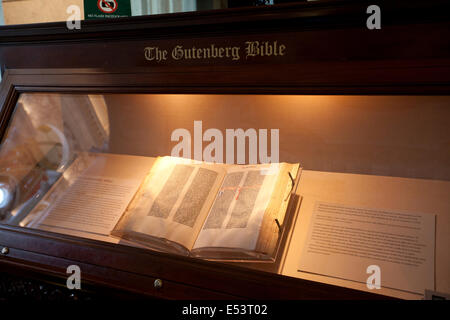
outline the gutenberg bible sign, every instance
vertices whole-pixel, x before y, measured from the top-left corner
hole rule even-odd
[[[165,49],[158,46],[151,46],[145,47],[144,51],[145,59],[149,61],[161,62],[169,60],[173,60],[177,61],[184,60],[226,59],[234,61],[238,61],[242,59],[246,59],[264,57],[281,57],[286,55],[286,46],[275,41],[247,41],[241,46],[220,46],[215,44],[211,44],[206,46],[190,46],[176,45],[169,49]]]

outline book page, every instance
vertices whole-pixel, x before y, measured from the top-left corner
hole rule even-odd
[[[154,158],[123,155],[103,154],[88,154],[84,153],[79,156],[63,176],[35,209],[41,212],[32,225],[39,228],[56,227],[61,229],[76,230],[104,235],[109,235],[129,204],[143,180],[150,170],[154,162]]]
[[[263,218],[274,190],[281,165],[268,165],[230,166],[203,227],[194,246],[194,249],[209,247],[230,248],[237,248],[250,251],[255,250]]]
[[[190,250],[210,208],[225,173],[225,169],[222,165],[202,163],[193,160],[171,157],[161,157],[157,162],[138,193],[127,210],[127,214],[121,220],[115,229],[113,235],[124,237],[129,233],[133,233],[139,237],[147,236],[169,240],[179,244]]]
[[[316,201],[314,210],[305,245],[302,252],[298,271],[302,271],[365,283],[370,275],[366,272],[369,266],[378,266],[380,271],[381,287],[417,293],[423,293],[425,289],[434,288],[435,215],[410,212],[401,212],[382,209],[362,208]]]

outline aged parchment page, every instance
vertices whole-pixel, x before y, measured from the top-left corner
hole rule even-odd
[[[116,236],[148,242],[151,246],[152,237],[161,239],[161,241],[168,240],[179,244],[188,250],[191,249],[208,212],[225,174],[225,168],[221,165],[204,163],[187,159],[172,157],[163,157],[158,159],[135,198],[131,203],[126,213],[116,227],[112,234]]]
[[[244,250],[252,251],[256,249],[261,230],[262,222],[269,204],[275,192],[275,188],[280,173],[286,164],[262,164],[264,165],[230,166],[222,184],[206,221],[193,248],[195,249],[219,247],[220,248],[238,248]]]

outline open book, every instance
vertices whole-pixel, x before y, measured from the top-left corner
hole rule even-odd
[[[160,157],[156,158],[111,154],[80,153],[72,164],[21,224],[46,230],[74,234],[78,232],[105,237],[112,236],[128,242],[162,251],[213,259],[232,260],[272,260],[275,254],[286,212],[296,178],[300,173],[299,165],[283,163],[277,164],[241,165],[215,164],[174,157]]]
[[[299,165],[283,163],[279,164],[245,165],[235,165],[213,164],[172,157],[159,157],[124,214],[112,232],[113,235],[164,251],[168,251],[210,259],[269,260],[273,258],[279,236],[279,229],[283,222],[295,178],[299,173]]]

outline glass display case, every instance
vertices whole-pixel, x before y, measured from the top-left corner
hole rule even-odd
[[[199,249],[216,250],[228,248],[215,258],[233,256],[235,260],[275,260],[286,211],[299,174],[299,166],[279,162],[279,129],[241,129],[250,125],[254,127],[261,121],[269,121],[268,116],[245,123],[245,113],[256,111],[241,106],[250,103],[259,109],[262,96],[241,96],[231,95],[91,94],[26,93],[19,97],[2,145],[2,223],[78,235],[115,242],[110,236],[112,232],[119,238],[130,238],[153,249],[164,249],[186,255],[194,248],[197,256],[215,257]],[[201,145],[204,139],[214,140],[204,151]],[[222,121],[225,115],[230,114],[230,108],[234,108],[233,115],[226,123]],[[203,134],[203,125],[214,125]],[[229,233],[218,244],[220,233]],[[237,125],[237,129],[225,129],[233,123]],[[125,218],[138,219],[127,223]],[[230,238],[240,238],[229,244]],[[242,248],[241,252],[229,252]],[[189,104],[193,109],[185,110]]]
[[[57,58],[63,51],[69,62],[42,60],[39,68],[26,68],[13,58],[3,80],[1,94],[0,145],[0,268],[9,272],[17,265],[25,272],[39,272],[64,285],[67,266],[80,266],[86,286],[111,288],[147,297],[174,298],[198,297],[217,298],[388,298],[421,299],[426,289],[444,293],[450,290],[448,243],[450,176],[450,86],[449,57],[436,38],[427,40],[437,48],[436,58],[425,54],[399,62],[386,53],[382,62],[369,54],[364,59],[342,60],[347,50],[326,53],[315,38],[333,34],[346,44],[342,30],[331,30],[317,22],[318,32],[293,28],[291,18],[314,24],[302,16],[307,8],[329,18],[316,3],[270,8],[236,9],[227,23],[241,23],[242,15],[258,13],[265,23],[277,21],[264,35],[247,26],[243,35],[228,36],[222,32],[223,22],[212,21],[226,13],[209,11],[196,17],[198,24],[211,24],[214,36],[199,30],[179,36],[166,25],[166,38],[130,39],[126,50],[122,49],[127,28],[104,26],[124,36],[116,40],[95,45],[85,39],[61,41],[62,51],[47,42],[52,36],[44,33],[42,43],[35,50]],[[100,56],[117,60],[131,55],[137,65],[95,69],[90,66]],[[389,37],[405,35],[402,25],[391,25]],[[311,53],[305,53],[293,34],[311,43]],[[366,40],[388,45],[391,39],[383,34]],[[72,56],[79,46],[92,49],[87,57]],[[125,20],[135,36],[141,32],[133,19]],[[354,25],[347,35],[353,40],[362,34]],[[425,24],[426,28],[444,28],[449,21],[435,23]],[[149,20],[149,29],[160,21],[155,17]],[[4,48],[3,57],[11,57],[11,52]],[[351,6],[340,14],[354,13]],[[92,37],[88,32],[74,37]]]

